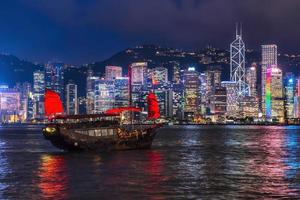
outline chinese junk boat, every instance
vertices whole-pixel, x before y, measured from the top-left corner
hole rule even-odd
[[[147,98],[148,106],[148,123],[140,124],[133,124],[132,115],[135,111],[140,113],[141,109],[133,107],[115,108],[108,110],[104,113],[100,114],[80,115],[63,115],[63,108],[62,103],[58,94],[51,90],[45,90],[45,113],[51,122],[43,129],[43,133],[46,139],[50,140],[53,145],[61,149],[68,150],[81,150],[104,151],[140,149],[145,149],[150,148],[157,131],[162,125],[155,123],[155,120],[160,117],[158,103],[154,93],[150,92]],[[131,118],[130,123],[125,118]]]

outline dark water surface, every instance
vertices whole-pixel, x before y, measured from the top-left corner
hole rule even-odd
[[[0,199],[276,199],[300,199],[300,127],[294,127],[218,126],[175,126],[161,129],[154,142],[151,150],[116,152],[103,154],[81,153],[66,153],[55,148],[47,141],[43,137],[38,127],[30,126],[23,128],[0,128]]]

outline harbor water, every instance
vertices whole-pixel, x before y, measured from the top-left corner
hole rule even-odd
[[[45,140],[41,132],[41,126],[22,126],[0,127],[0,199],[300,199],[300,127],[293,126],[171,126],[160,129],[153,143],[152,149],[101,153],[74,153],[62,151],[52,146],[49,141]]]

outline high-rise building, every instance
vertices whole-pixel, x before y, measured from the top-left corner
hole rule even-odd
[[[129,68],[129,76],[131,80],[131,84],[130,93],[131,97],[130,99],[131,103],[133,106],[137,106],[145,110],[146,108],[146,97],[148,90],[147,85],[148,87],[148,77],[147,62],[135,62],[137,63],[132,63]]]
[[[181,70],[178,62],[174,62],[173,69],[173,73],[172,82],[175,84],[180,84],[181,82]]]
[[[170,84],[168,81],[168,69],[164,67],[155,67],[157,68],[149,69],[149,79],[151,80],[151,84],[147,84],[152,86],[148,89],[153,89],[156,95],[159,104],[161,117],[168,117],[173,114],[171,114],[172,105],[172,101],[170,101],[170,98],[173,98],[173,94],[170,90]]]
[[[32,92],[32,87],[30,83],[25,82],[25,83],[22,84],[19,89],[20,95],[20,117],[21,121],[26,121],[31,119],[32,115],[29,115],[29,110],[31,110],[34,108],[29,106],[34,106],[30,104],[30,95]]]
[[[300,96],[300,77],[297,78],[297,82],[296,91],[297,89],[296,94],[298,96]]]
[[[240,101],[241,107],[240,105],[241,111],[241,117],[245,118],[250,117],[254,119],[257,119],[259,114],[259,109],[258,98],[254,96],[246,96]]]
[[[252,63],[251,67],[246,70],[246,81],[249,88],[249,96],[257,97],[257,65],[256,63]]]
[[[158,68],[154,68],[150,70],[151,75],[152,85],[155,86],[167,84],[168,80],[168,69],[163,67],[156,67]]]
[[[44,109],[44,101],[45,83],[45,78],[44,71],[36,70],[38,71],[34,71],[33,76],[33,96],[34,102],[33,113],[33,117],[35,118],[39,118],[43,117]]]
[[[214,95],[212,96],[210,106],[210,110],[212,114],[221,116],[226,114],[227,108],[227,95],[226,88],[221,86],[217,86],[214,91]]]
[[[298,118],[299,120],[300,116],[300,78],[299,76],[296,80],[296,91],[294,99],[294,118]]]
[[[92,69],[88,69],[87,72],[87,76],[86,83],[87,81],[86,96],[86,113],[89,114],[93,114],[94,112],[94,99],[95,95],[94,91],[95,87],[95,81],[99,79],[99,77],[94,76],[93,70]]]
[[[50,89],[60,94],[61,101],[62,100],[66,99],[64,97],[65,90],[64,89],[64,64],[62,63],[55,63],[49,62],[45,67],[45,85],[47,89]]]
[[[180,120],[183,119],[184,100],[184,87],[182,83],[177,83],[179,84],[173,84],[172,89],[172,106],[173,106],[172,110],[173,112],[173,116]]]
[[[20,120],[19,116],[20,112],[20,92],[15,89],[11,89],[6,86],[2,85],[0,88],[0,122],[10,123],[14,122],[18,122]]]
[[[221,86],[226,88],[227,100],[226,113],[228,117],[239,117],[239,111],[238,113],[239,108],[236,94],[236,83],[231,81],[222,81],[221,84]]]
[[[244,97],[248,95],[248,88],[246,83],[245,56],[245,45],[242,39],[242,31],[240,26],[240,31],[238,26],[237,25],[236,30],[236,36],[235,40],[231,43],[230,48],[230,79],[231,81],[236,83],[236,95],[238,99],[242,99]]]
[[[114,107],[115,100],[114,98],[115,96],[114,91],[115,93],[114,81],[107,80],[101,79],[96,79],[95,82],[94,102],[94,113],[98,113],[105,112],[105,111]]]
[[[300,117],[300,96],[295,96],[294,101],[294,118],[295,118],[299,119]]]
[[[199,73],[195,70],[196,69],[191,67],[189,68],[184,73],[183,77],[184,89],[184,110],[185,118],[186,118],[190,119],[194,117],[194,114],[197,114],[200,109],[199,110],[200,98],[199,90],[200,88],[200,84]]]
[[[271,45],[262,45],[262,58],[261,83],[262,92],[261,93],[262,107],[263,115],[266,116],[266,101],[265,103],[266,97],[266,84],[267,86],[266,77],[267,69],[272,67],[273,66],[277,66],[277,45],[273,44],[269,44]]]
[[[68,115],[77,115],[78,113],[78,100],[77,89],[77,85],[73,83],[70,83],[66,85],[66,110]]]
[[[266,119],[269,121],[278,120],[279,122],[283,122],[284,120],[284,110],[283,91],[283,87],[282,72],[278,67],[274,66],[272,67],[267,69],[266,74],[266,84],[265,88],[266,92],[265,96],[266,110]]]
[[[287,72],[289,73],[286,73],[284,80],[285,100],[286,116],[287,119],[291,119],[294,118],[294,109],[295,91],[296,81],[295,77],[293,73]]]
[[[125,107],[129,106],[129,96],[130,98],[129,91],[129,78],[127,77],[117,77],[114,81],[114,85],[115,91],[114,95],[115,103],[115,107]]]
[[[207,101],[206,94],[206,87],[207,89],[206,84],[207,84],[206,77],[206,73],[201,73],[199,77],[200,77],[200,97],[201,95],[200,100],[200,108],[201,106],[200,111],[201,115],[205,115],[206,113],[206,106],[207,104],[206,99]]]
[[[211,108],[215,106],[210,104],[214,103],[213,102],[216,86],[217,87],[221,86],[221,70],[217,67],[211,66],[205,71],[206,85],[205,103],[206,109],[208,109],[209,110],[205,113],[208,114],[212,112],[210,109]]]
[[[113,80],[119,77],[122,77],[122,67],[118,66],[106,66],[105,69],[105,79],[108,80]]]
[[[172,109],[172,101],[170,101],[170,98],[172,98],[171,94],[172,95],[170,90],[164,89],[156,89],[158,90],[154,90],[155,94],[157,98],[160,110],[160,113],[161,117],[166,117],[170,116],[170,112],[173,112],[169,109]]]

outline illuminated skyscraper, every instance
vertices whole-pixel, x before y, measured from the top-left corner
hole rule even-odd
[[[266,84],[265,88],[266,92],[265,96],[266,110],[266,119],[269,121],[277,120],[281,122],[285,121],[284,120],[284,108],[283,93],[283,89],[282,72],[278,67],[274,66],[272,67],[267,69],[266,74]]]
[[[172,108],[173,113],[173,117],[174,115],[176,118],[181,120],[183,117],[184,99],[184,87],[182,83],[178,83],[180,84],[173,84],[172,89],[173,93],[172,94],[172,102],[173,110]]]
[[[8,86],[2,86],[0,89],[0,122],[7,122],[5,123],[17,122],[19,121],[20,107],[20,92],[19,92],[15,89],[9,89]]]
[[[297,89],[296,95],[299,96],[300,96],[300,77],[298,77],[297,82],[296,91]]]
[[[294,117],[299,119],[300,117],[300,77],[298,77],[297,82],[296,91],[297,89],[296,94],[296,95],[294,99]]]
[[[251,67],[246,70],[246,81],[249,88],[249,96],[257,97],[257,67],[256,63],[252,63]]]
[[[45,83],[45,78],[44,71],[43,71],[38,70],[33,73],[33,96],[34,100],[33,115],[34,118],[38,118],[43,117],[44,109],[44,101]]]
[[[190,119],[194,117],[194,114],[197,114],[200,109],[199,107],[200,101],[200,94],[199,96],[200,83],[199,74],[196,70],[195,72],[195,68],[189,68],[189,69],[185,71],[183,76],[184,90],[184,108],[185,118],[186,118]]]
[[[175,84],[180,84],[181,82],[181,70],[178,62],[173,62],[174,66],[173,64],[173,73],[172,82]]]
[[[172,113],[171,113],[173,108],[172,107],[172,99],[170,102],[170,98],[174,97],[171,95],[173,95],[171,90],[163,89],[158,89],[154,90],[154,91],[157,98],[160,110],[160,113],[161,117],[167,117],[172,115]]]
[[[125,107],[129,106],[129,78],[127,77],[118,77],[114,80],[115,94],[114,92],[115,103],[115,107]]]
[[[172,116],[179,120],[183,119],[184,99],[184,87],[182,81],[183,70],[180,69],[179,63],[174,61],[173,63],[172,61],[173,66],[172,67],[173,71],[172,84],[172,91],[169,92],[169,102],[171,97],[172,97],[172,108],[168,109],[171,111],[172,109]],[[171,104],[171,103],[169,103],[169,107]]]
[[[106,66],[105,69],[105,79],[108,80],[113,80],[119,77],[122,77],[122,67],[116,66]]]
[[[227,95],[226,88],[221,86],[217,86],[214,90],[214,94],[211,99],[210,108],[211,113],[215,115],[221,116],[226,114],[227,106]]]
[[[273,66],[277,66],[277,45],[272,44],[270,45],[262,45],[262,72],[261,77],[262,99],[262,108],[263,114],[265,117],[266,113],[266,88],[267,82],[266,78],[267,74],[267,69],[272,67]]]
[[[257,119],[259,114],[259,107],[258,98],[254,96],[245,96],[241,102],[240,101],[241,107],[240,105],[241,111],[241,117],[245,118],[248,117],[252,117],[253,119]]]
[[[129,68],[130,76],[129,76],[131,79],[131,91],[130,96],[131,94],[132,105],[135,106],[142,107],[140,108],[146,109],[146,95],[148,91],[147,89],[148,73],[147,66],[147,62],[135,62],[137,63],[132,63]]]
[[[62,63],[53,63],[49,62],[45,67],[45,82],[46,88],[53,90],[61,95],[60,96],[60,97],[63,101],[64,99],[64,64]]]
[[[78,100],[77,89],[77,85],[72,83],[70,83],[66,85],[66,110],[68,115],[74,115],[78,114]]]
[[[300,117],[300,96],[295,96],[294,103],[294,118],[295,118],[299,119]]]
[[[238,117],[239,115],[238,109],[239,111],[236,93],[236,84],[235,82],[227,81],[222,81],[221,83],[222,87],[224,87],[226,88],[227,100],[226,113],[228,117]]]
[[[33,81],[34,85],[33,87],[34,95],[37,100],[43,100],[43,98],[45,90],[45,81],[44,72],[39,70],[38,70],[33,73],[33,79],[34,79]]]
[[[87,80],[86,97],[86,113],[89,114],[93,114],[94,112],[94,100],[95,94],[94,90],[95,86],[95,81],[99,79],[99,77],[95,77],[92,69],[88,69],[87,72],[87,77],[86,82]]]
[[[30,120],[32,116],[33,115],[29,115],[29,112],[33,110],[33,106],[34,105],[30,104],[30,96],[32,93],[32,87],[30,83],[28,83],[26,82],[21,85],[20,86],[19,90],[20,94],[20,113],[21,121],[22,121]]]
[[[168,80],[168,69],[163,67],[156,67],[158,68],[154,68],[150,70],[152,83],[153,86],[160,85],[162,85],[167,84]]]
[[[293,118],[294,118],[294,108],[295,92],[296,80],[294,74],[290,73],[286,73],[284,80],[285,96],[285,102],[286,114],[286,118],[290,119]]]
[[[148,89],[153,89],[156,95],[159,105],[161,117],[165,117],[172,116],[173,112],[173,103],[171,99],[173,98],[173,93],[170,89],[170,84],[168,81],[168,69],[164,67],[155,67],[157,68],[149,69],[149,77],[151,80],[151,85],[152,87]]]
[[[213,103],[216,86],[217,87],[221,86],[221,72],[219,68],[219,67],[210,66],[205,72],[206,84],[205,104],[206,107],[209,111],[205,114],[208,114],[212,112],[210,109],[214,107]]]
[[[237,25],[236,30],[236,39],[231,43],[230,48],[230,79],[231,81],[236,83],[236,95],[238,99],[242,99],[244,97],[248,95],[248,88],[246,83],[245,74],[246,76],[245,63],[245,45],[242,39],[242,31],[240,27],[240,31]]]
[[[206,100],[207,100],[206,95],[206,83],[207,85],[206,79],[206,75],[205,73],[201,73],[199,77],[200,79],[200,105],[201,109],[200,111],[201,115],[205,115],[206,113],[206,103],[207,105]]]
[[[114,96],[115,98],[114,90],[115,92],[114,82],[112,81],[101,79],[97,79],[95,80],[94,105],[94,113],[98,113],[105,112],[105,111],[114,107]]]

